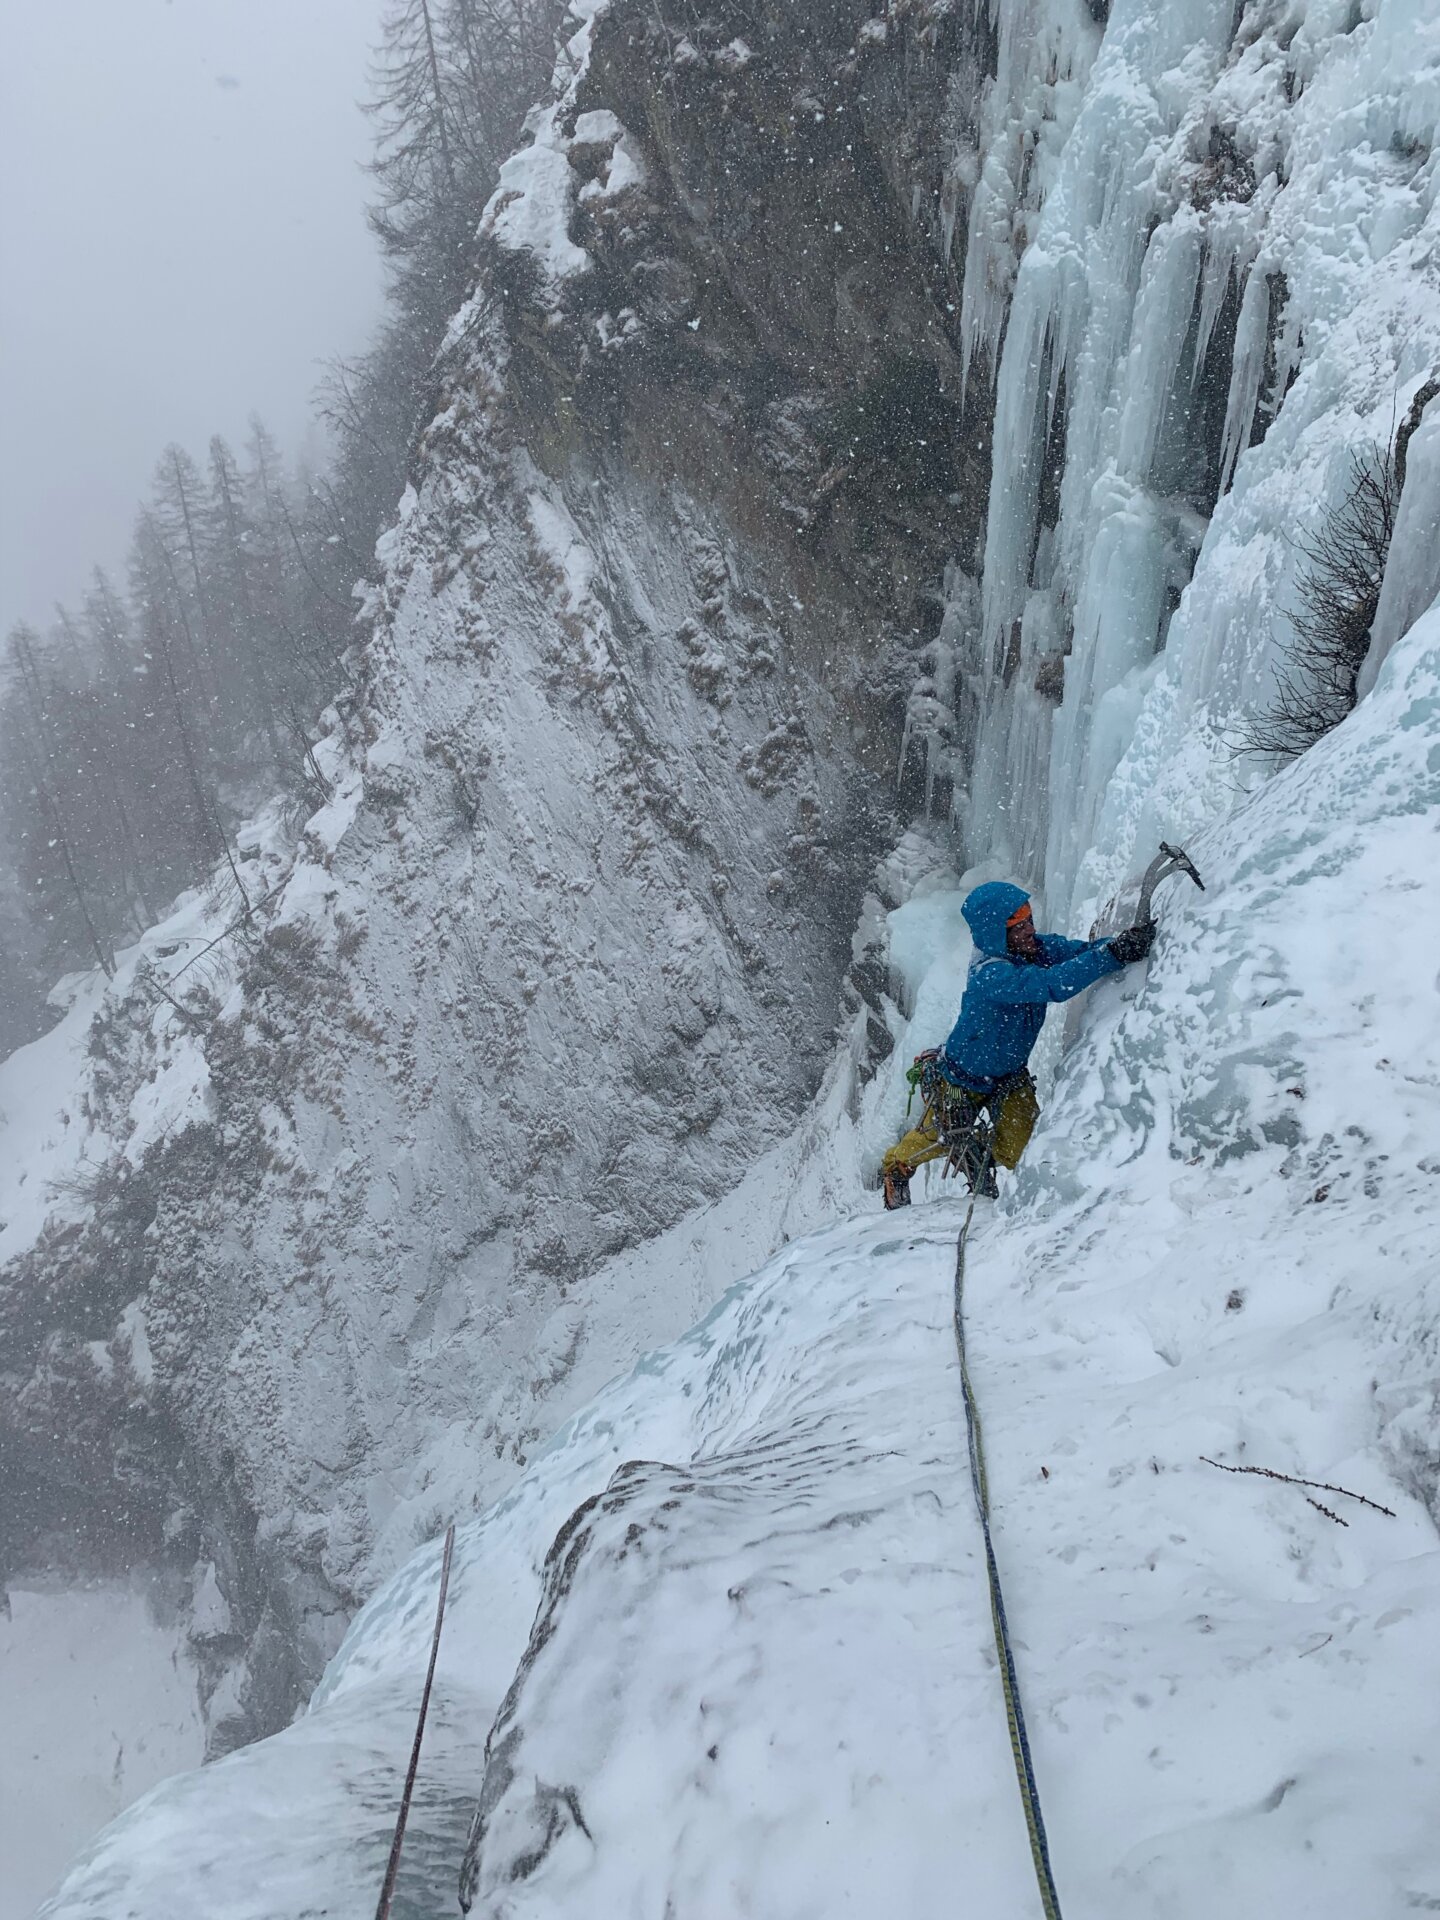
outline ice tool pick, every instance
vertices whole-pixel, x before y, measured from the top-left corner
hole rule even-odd
[[[1162,841],[1158,853],[1146,869],[1142,880],[1136,916],[1136,924],[1149,924],[1153,922],[1151,903],[1155,887],[1162,880],[1177,872],[1185,873],[1203,892],[1205,884],[1193,863],[1183,849]]]

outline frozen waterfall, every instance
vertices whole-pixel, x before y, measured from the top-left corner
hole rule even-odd
[[[982,615],[968,661],[974,766],[957,802],[969,855],[1001,857],[1044,888],[1055,919],[1084,922],[1162,831],[1180,835],[1224,814],[1253,770],[1233,755],[1235,723],[1265,698],[1287,629],[1297,533],[1311,527],[1345,486],[1350,450],[1388,442],[1412,392],[1440,365],[1440,292],[1436,272],[1437,19],[1422,0],[1382,0],[1371,8],[1248,6],[1236,17],[1229,0],[1116,0],[1068,140],[1038,177],[1049,182],[1015,275],[995,384],[995,460],[985,545]],[[978,284],[969,321],[976,347],[994,341],[1001,322]]]

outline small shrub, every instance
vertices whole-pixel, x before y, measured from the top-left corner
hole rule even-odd
[[[1430,379],[1419,389],[1391,445],[1351,454],[1350,482],[1341,503],[1328,514],[1317,533],[1299,543],[1305,564],[1297,588],[1298,605],[1290,617],[1294,635],[1276,679],[1276,692],[1270,708],[1248,720],[1237,738],[1237,750],[1293,759],[1341,722],[1356,704],[1356,682],[1369,647],[1406,472],[1407,448],[1427,406],[1440,394],[1440,380]]]
[[[1297,584],[1297,605],[1290,617],[1293,632],[1269,708],[1249,719],[1239,739],[1239,750],[1290,759],[1304,752],[1342,721],[1355,705],[1357,677],[1368,650],[1400,494],[1393,450],[1377,447],[1351,455],[1350,479],[1343,499],[1323,520],[1317,532],[1298,542],[1305,563]]]

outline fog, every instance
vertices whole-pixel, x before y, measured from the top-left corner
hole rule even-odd
[[[375,0],[0,0],[0,631],[18,617],[45,622],[56,599],[77,596],[92,564],[121,565],[136,507],[161,448],[173,439],[201,456],[212,432],[243,441],[247,414],[257,409],[291,455],[305,434],[321,360],[362,347],[379,313],[382,272],[363,218],[370,125],[358,108],[381,8]]]

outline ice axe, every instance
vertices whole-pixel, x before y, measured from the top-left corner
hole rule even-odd
[[[1141,884],[1135,925],[1153,924],[1151,901],[1155,887],[1162,880],[1177,872],[1183,872],[1203,891],[1204,883],[1194,865],[1184,850],[1161,841],[1159,852],[1146,869]]]

